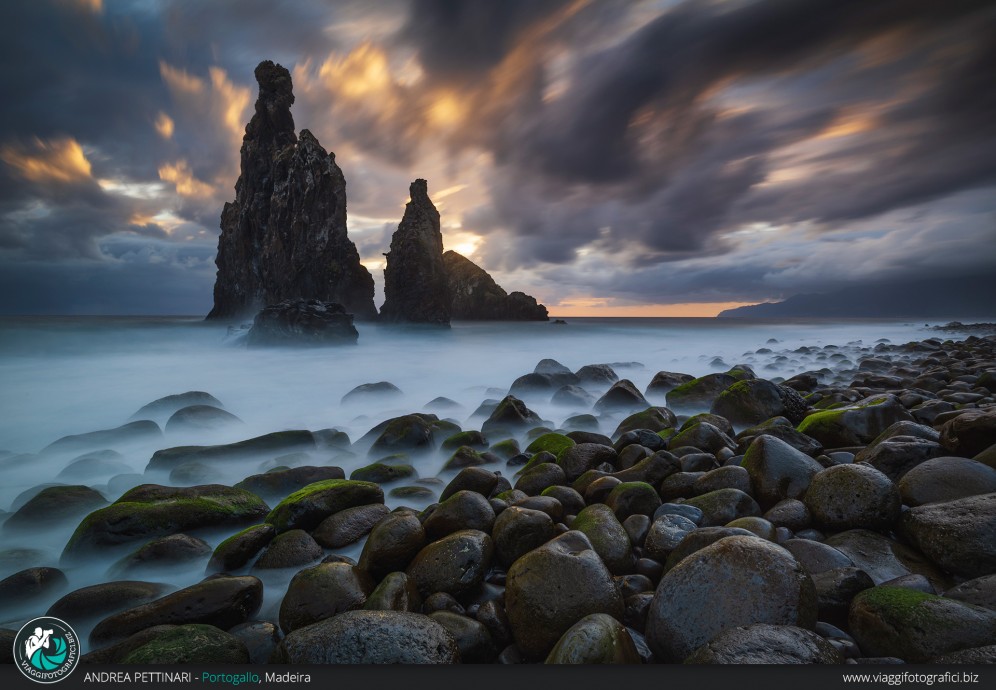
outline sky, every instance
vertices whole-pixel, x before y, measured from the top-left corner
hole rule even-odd
[[[556,316],[710,316],[725,308],[810,293],[931,278],[946,281],[996,273],[996,4],[979,0],[643,0],[202,0],[28,0],[6,4],[0,45],[0,314],[206,314],[211,307],[221,208],[234,198],[241,139],[256,97],[253,68],[269,58],[291,70],[296,100],[292,112],[298,129],[308,128],[335,157],[347,180],[349,234],[382,292],[384,255],[403,212],[410,180],[423,176],[442,218],[444,244],[482,265],[504,288],[532,293]]]

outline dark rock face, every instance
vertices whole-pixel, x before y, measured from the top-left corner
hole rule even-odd
[[[286,299],[314,299],[338,303],[359,318],[374,318],[373,279],[360,263],[358,252],[346,234],[346,198],[344,177],[332,154],[327,153],[307,129],[296,136],[290,108],[294,101],[290,74],[286,68],[265,60],[254,71],[260,88],[253,118],[247,126],[241,152],[241,174],[236,186],[236,199],[223,208],[217,260],[218,273],[214,291],[214,307],[207,318],[238,318]]]
[[[410,198],[402,220],[392,238],[390,250],[386,255],[385,280],[385,300],[380,316],[384,321],[448,325],[451,317],[451,296],[447,273],[443,258],[443,249],[439,214],[429,197],[426,180],[418,179],[410,185]]]
[[[491,277],[487,272],[459,253],[451,250],[443,253],[443,260],[448,278],[450,291],[452,296],[451,318],[461,320],[525,320],[548,321],[548,310],[533,298],[520,292],[506,293]]]
[[[265,307],[255,316],[253,326],[247,337],[247,345],[251,347],[287,345],[324,345],[356,342],[359,334],[353,324],[353,315],[345,313],[345,309],[339,304],[314,300],[285,300],[277,304]]]

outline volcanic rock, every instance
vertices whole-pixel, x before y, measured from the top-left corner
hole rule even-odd
[[[253,118],[247,126],[241,150],[241,175],[236,184],[236,199],[223,208],[217,260],[218,272],[214,292],[214,307],[207,318],[227,319],[240,317],[287,299],[314,299],[337,303],[359,318],[374,318],[376,311],[373,302],[373,279],[360,262],[355,245],[347,238],[345,179],[334,158],[307,129],[296,136],[290,108],[294,101],[290,73],[282,66],[264,60],[254,71],[260,88]]]
[[[548,321],[547,307],[537,303],[534,298],[519,292],[506,293],[491,277],[486,271],[455,251],[449,250],[442,255],[452,299],[451,308],[451,318],[462,320],[499,320]]]

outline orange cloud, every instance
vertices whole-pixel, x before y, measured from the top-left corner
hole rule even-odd
[[[203,198],[211,196],[215,190],[212,186],[202,181],[196,179],[185,160],[180,160],[175,163],[166,163],[159,167],[158,173],[161,180],[173,183],[177,193],[182,196]]]
[[[214,100],[214,105],[220,113],[225,126],[232,134],[237,142],[241,142],[244,133],[245,125],[244,113],[250,103],[251,95],[250,89],[236,85],[228,78],[227,74],[222,68],[212,67],[209,72]]]
[[[0,159],[16,170],[21,176],[30,181],[43,183],[47,182],[70,183],[91,179],[91,165],[79,143],[74,139],[70,137],[45,141],[35,138],[31,146],[6,146],[0,150]]]
[[[176,92],[191,94],[195,94],[202,93],[205,88],[205,83],[202,79],[190,74],[182,69],[173,67],[164,61],[160,61],[159,65],[161,77],[170,89]]]
[[[154,124],[156,131],[165,139],[171,139],[175,128],[174,121],[165,112],[160,112],[157,117]]]

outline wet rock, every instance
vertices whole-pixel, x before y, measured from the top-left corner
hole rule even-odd
[[[814,413],[806,417],[797,427],[798,431],[812,437],[828,448],[836,448],[868,444],[893,424],[902,421],[913,421],[912,417],[893,394],[883,394],[869,397],[848,406]]]
[[[388,574],[373,591],[362,606],[366,610],[385,610],[417,612],[421,609],[422,601],[417,589],[414,584],[404,572],[394,572]]]
[[[902,528],[912,542],[926,557],[946,571],[961,577],[972,578],[996,573],[996,541],[993,537],[996,532],[996,492],[939,503],[933,503],[912,508],[903,515]]]
[[[373,279],[361,264],[354,244],[347,238],[345,180],[332,154],[326,152],[308,129],[296,136],[290,107],[294,100],[290,75],[284,67],[265,60],[254,70],[259,87],[255,113],[246,128],[241,150],[241,172],[234,201],[226,204],[222,214],[214,302],[209,318],[230,319],[241,317],[265,305],[296,297],[336,302],[363,318],[371,318],[377,313],[373,303]]]
[[[646,396],[665,396],[676,387],[694,380],[693,376],[687,374],[663,371],[659,371],[654,376],[648,385],[646,391]]]
[[[171,585],[153,582],[135,581],[115,581],[97,584],[77,589],[63,596],[50,606],[45,615],[55,617],[65,621],[71,625],[83,627],[95,619],[100,618],[153,601],[166,594],[173,589]]]
[[[644,552],[651,558],[663,563],[688,534],[696,530],[697,526],[694,522],[683,516],[672,514],[663,514],[653,520],[644,543]]]
[[[250,524],[265,516],[268,508],[257,496],[246,491],[218,485],[209,485],[181,488],[144,484],[128,491],[115,502],[88,515],[79,525],[69,540],[61,557],[67,562],[78,562],[97,549],[195,529]]]
[[[585,534],[594,549],[613,575],[620,575],[633,572],[636,559],[632,551],[630,539],[623,526],[609,506],[602,504],[594,504],[581,511],[570,527]]]
[[[353,322],[354,314],[346,312],[345,307],[339,303],[308,299],[288,299],[263,307],[254,317],[253,324],[246,337],[247,347],[298,346],[323,346],[355,343],[359,337]]]
[[[409,565],[406,572],[424,598],[435,592],[445,592],[457,597],[480,586],[492,563],[494,548],[492,538],[482,531],[466,529],[455,532],[425,546],[415,557]]]
[[[317,543],[325,547],[335,549],[353,543],[370,532],[374,525],[391,512],[384,504],[371,504],[347,509],[333,514],[321,522],[311,535]]]
[[[97,431],[63,437],[44,448],[39,454],[46,455],[62,453],[79,453],[135,443],[140,442],[152,442],[162,438],[162,432],[160,428],[155,422],[147,420],[137,420],[116,428]]]
[[[164,420],[180,409],[193,405],[208,405],[220,408],[225,407],[218,399],[204,391],[188,391],[183,393],[166,396],[153,401],[143,406],[130,417],[131,420]]]
[[[787,550],[752,535],[727,537],[718,541],[685,558],[664,575],[657,589],[648,617],[647,640],[656,657],[662,660],[680,661],[721,633],[732,628],[759,623],[796,626],[811,629],[817,621],[817,599],[812,580]],[[735,592],[736,596],[716,597],[716,592]]]
[[[286,633],[314,623],[363,606],[368,596],[374,589],[374,584],[367,573],[359,568],[343,563],[324,563],[299,571],[290,582],[280,605],[279,620],[281,629]]]
[[[736,427],[751,427],[773,417],[782,416],[786,412],[779,386],[764,379],[754,379],[735,382],[719,394],[710,408],[711,413],[725,418]]]
[[[12,574],[0,581],[0,613],[5,620],[16,619],[33,611],[47,599],[50,600],[68,588],[68,581],[64,573],[56,567],[31,567]]]
[[[589,364],[581,367],[575,374],[582,384],[610,385],[618,380],[618,376],[610,364]]]
[[[249,657],[249,663],[258,664],[266,663],[276,646],[282,638],[282,634],[277,626],[268,621],[251,621],[235,626],[228,632],[245,644]]]
[[[600,412],[623,410],[631,411],[648,408],[650,404],[632,382],[627,379],[622,379],[612,384],[608,391],[595,403],[594,409]]]
[[[686,504],[700,509],[704,515],[700,525],[707,527],[724,525],[739,518],[761,515],[760,507],[751,496],[737,489],[720,489],[687,500]]]
[[[723,391],[738,380],[734,377],[727,373],[714,373],[680,384],[667,393],[667,403],[669,408],[678,411],[697,411],[708,410]]]
[[[369,573],[375,580],[379,580],[392,572],[405,570],[410,562],[421,550],[426,542],[425,531],[417,516],[411,513],[400,512],[391,514],[384,518],[373,527],[360,555],[358,566]]]
[[[262,602],[263,588],[262,582],[254,577],[215,577],[177,591],[149,603],[109,616],[96,625],[90,635],[91,646],[101,646],[127,637],[146,628],[158,625],[181,625],[193,623],[201,623],[227,629],[246,621],[258,611]]]
[[[611,616],[603,613],[595,613],[584,617],[568,629],[558,641],[547,657],[545,663],[550,664],[640,664],[641,658],[627,629]]]
[[[567,480],[564,470],[558,465],[547,461],[523,473],[516,482],[515,489],[532,496],[538,495],[551,486],[566,484]]]
[[[71,481],[86,481],[91,482],[98,478],[132,472],[131,467],[123,462],[124,456],[116,451],[106,449],[81,455],[69,462],[56,476],[56,480]]]
[[[764,514],[765,518],[777,527],[784,527],[794,532],[807,528],[811,526],[811,515],[804,502],[794,499],[784,499],[773,506]]]
[[[495,521],[492,532],[496,555],[500,563],[508,569],[519,557],[544,544],[554,537],[556,533],[552,519],[545,512],[514,506],[502,511]]]
[[[921,574],[928,578],[938,591],[942,591],[948,587],[948,578],[919,552],[903,544],[871,531],[862,529],[853,529],[830,536],[825,543],[841,552],[851,559],[854,565],[868,574],[877,585],[901,576],[912,574]]]
[[[188,568],[206,560],[212,553],[211,547],[201,539],[183,534],[174,534],[152,540],[121,559],[111,567],[110,572],[114,577],[134,576],[138,574],[161,577],[170,572],[182,568]]]
[[[824,451],[823,445],[816,440],[796,430],[785,417],[776,417],[756,426],[744,430],[737,435],[738,445],[738,451],[746,451],[756,438],[762,435],[773,437],[783,441],[797,450],[811,457],[815,457]]]
[[[932,503],[936,503],[996,492],[996,469],[972,459],[953,457],[940,457],[923,462],[912,469],[899,481],[898,488],[904,504],[912,507]]]
[[[448,498],[436,507],[422,523],[429,541],[435,540],[462,529],[472,529],[490,533],[495,521],[495,512],[485,497],[478,493],[470,491],[460,491]]]
[[[812,458],[780,439],[765,434],[756,437],[747,450],[741,465],[747,472],[750,477],[754,497],[764,506],[772,506],[784,499],[797,499],[803,496],[815,476],[823,470],[822,466]]]
[[[714,454],[725,448],[731,450],[736,447],[736,443],[727,435],[715,426],[707,422],[699,422],[681,431],[669,439],[669,446],[671,450],[687,446],[699,449]]]
[[[595,398],[581,387],[574,385],[564,385],[557,389],[554,393],[551,399],[552,404],[564,407],[569,407],[579,409],[585,409],[591,407],[595,402]]]
[[[747,470],[741,466],[731,465],[708,471],[696,480],[693,486],[694,492],[699,495],[722,489],[735,489],[745,493],[751,493],[751,480]]]
[[[960,584],[944,592],[944,596],[991,610],[996,611],[996,574],[973,579]]]
[[[211,431],[222,429],[228,426],[242,424],[242,420],[230,413],[213,405],[191,405],[179,409],[170,416],[164,427],[165,433],[185,433]]]
[[[3,532],[7,534],[36,530],[46,530],[59,523],[77,519],[107,504],[106,500],[102,494],[86,486],[75,485],[73,486],[51,486],[43,489],[10,515],[3,524]]]
[[[430,451],[434,443],[432,420],[424,415],[412,414],[390,419],[374,428],[367,436],[376,433],[378,434],[370,447],[368,454],[375,457],[382,457],[397,453],[416,453]]]
[[[788,625],[772,625],[760,623],[726,630],[696,650],[685,660],[686,664],[840,664],[844,661],[843,655],[829,642],[810,630]]]
[[[316,562],[324,556],[324,552],[319,544],[306,531],[299,529],[293,529],[279,534],[270,542],[254,565],[255,569],[261,570],[300,567]]]
[[[542,424],[540,417],[526,406],[522,401],[510,395],[504,398],[495,408],[482,425],[481,431],[486,435],[500,437],[504,434],[512,434]]]
[[[943,455],[943,450],[938,443],[925,439],[897,436],[870,445],[855,454],[854,462],[866,464],[880,471],[894,481],[898,481],[910,471],[927,460]]]
[[[291,493],[315,482],[333,479],[345,479],[345,474],[341,468],[332,466],[323,467],[306,465],[292,468],[271,470],[262,474],[252,475],[234,485],[235,488],[245,489],[267,500],[284,498]]]
[[[871,656],[895,656],[913,663],[923,663],[937,656],[965,649],[996,644],[996,612],[957,601],[904,588],[888,587],[875,587],[856,596],[850,610],[849,621],[851,633],[865,654]]]
[[[386,381],[362,384],[355,387],[345,394],[341,400],[341,404],[350,404],[360,402],[366,400],[383,400],[403,397],[403,392],[398,387],[391,383]]]
[[[790,551],[806,572],[813,576],[829,571],[837,569],[853,567],[854,563],[851,558],[841,551],[825,543],[804,539],[795,538],[788,540],[781,544],[786,550]]]
[[[972,457],[980,453],[996,443],[996,411],[990,410],[969,410],[944,423],[940,430],[940,443],[950,454],[962,457]]]
[[[498,652],[487,628],[475,619],[447,611],[437,611],[429,615],[432,619],[447,629],[457,643],[462,663],[493,663],[497,657]]]
[[[661,501],[656,491],[651,485],[644,482],[622,482],[613,487],[604,502],[615,514],[618,520],[622,521],[635,514],[652,516],[660,505]]]
[[[621,620],[623,613],[623,602],[608,570],[584,535],[576,531],[570,531],[521,556],[508,571],[505,596],[506,610],[516,645],[527,657],[541,658],[547,655],[564,633],[580,619],[592,613],[604,613]]]
[[[379,316],[385,321],[449,325],[453,298],[450,290],[448,273],[443,258],[443,248],[439,214],[429,197],[425,179],[417,179],[410,186],[410,199],[406,206],[404,216],[392,238],[385,269],[385,300]]]
[[[127,664],[186,664],[209,663],[249,663],[250,659],[245,643],[238,638],[212,625],[194,624],[178,625],[164,631],[153,639],[134,649],[122,657],[118,663]]]
[[[564,450],[557,460],[558,464],[563,468],[566,480],[572,482],[589,470],[595,469],[604,463],[614,464],[618,457],[617,452],[612,447],[594,443],[579,443]]]
[[[293,493],[278,504],[266,517],[266,522],[275,526],[278,532],[299,528],[306,530],[312,530],[328,517],[342,510],[358,506],[383,503],[383,491],[378,485],[369,482],[348,480],[333,479],[312,483]]]
[[[251,459],[269,460],[282,454],[315,450],[316,446],[315,437],[309,430],[289,430],[267,434],[233,443],[207,446],[182,446],[162,449],[155,452],[146,467],[146,471],[168,471],[182,464],[198,461],[209,464],[233,462],[242,463]]]
[[[813,581],[817,591],[819,606],[819,620],[846,628],[849,608],[854,597],[861,592],[874,586],[873,582],[869,576],[858,568],[850,567],[843,567],[824,571],[816,574],[812,574]]]
[[[833,531],[841,531],[856,528],[863,528],[875,530],[886,530],[896,522],[900,514],[901,500],[897,488],[887,476],[867,465],[849,464],[827,468],[814,477],[805,496],[805,503],[816,524]]]
[[[406,612],[362,610],[347,612],[340,615],[294,631],[281,642],[271,658],[271,663],[314,664],[447,664],[460,662],[459,649],[452,635],[441,625],[428,616]]]
[[[487,497],[492,495],[502,479],[499,473],[476,467],[469,467],[461,470],[446,486],[440,496],[440,500],[444,501],[459,491],[473,491]]]
[[[277,534],[275,526],[267,524],[259,524],[247,528],[227,538],[216,547],[206,569],[208,573],[237,571],[248,564],[258,553],[264,549]]]

